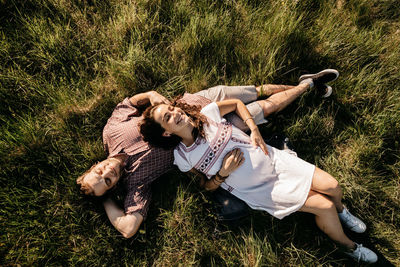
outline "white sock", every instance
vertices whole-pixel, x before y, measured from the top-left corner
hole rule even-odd
[[[314,84],[312,78],[308,78],[306,79],[305,79],[300,82],[300,84],[307,83],[308,83],[310,88],[313,88],[314,86]]]

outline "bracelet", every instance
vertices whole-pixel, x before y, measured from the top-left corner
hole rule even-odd
[[[254,120],[254,117],[252,116],[250,117],[249,117],[242,121],[245,123],[246,123],[247,120],[252,119]]]
[[[219,186],[221,184],[225,181],[223,179],[222,181],[218,179],[215,177],[212,179],[214,180],[214,184],[217,184],[217,182]]]
[[[225,177],[220,175],[219,170],[216,174],[216,176],[217,176],[223,179],[222,183],[225,179],[228,179],[226,178],[230,175],[225,176]]]
[[[214,184],[218,186],[220,186],[222,182],[217,181],[214,177],[213,179],[211,179]]]

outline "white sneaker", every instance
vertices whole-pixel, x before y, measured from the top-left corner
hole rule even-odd
[[[350,213],[347,208],[344,207],[343,211],[340,213],[338,213],[339,218],[342,223],[348,228],[353,231],[357,233],[361,233],[365,232],[367,227],[366,227],[365,223],[361,221],[361,220]]]
[[[358,262],[363,261],[361,262],[369,263],[373,263],[377,262],[378,258],[376,254],[371,250],[367,248],[362,246],[362,244],[357,244],[356,242],[356,247],[353,251],[349,252],[345,252],[345,254],[349,255],[350,257],[354,259]]]

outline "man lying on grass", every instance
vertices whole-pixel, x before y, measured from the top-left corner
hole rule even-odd
[[[108,198],[103,203],[108,217],[115,228],[126,238],[132,237],[146,217],[151,196],[150,183],[173,167],[173,150],[167,150],[151,147],[144,141],[139,131],[139,124],[142,120],[141,110],[149,104],[154,105],[161,103],[169,103],[168,99],[151,90],[125,99],[116,106],[103,131],[103,139],[105,150],[109,155],[107,159],[94,165],[76,180],[81,187],[81,191],[88,195],[101,196],[116,185],[120,177],[127,192],[124,204],[124,210],[117,206],[115,202]],[[268,122],[264,118],[273,113],[279,112],[308,89],[309,85],[301,84],[295,86],[283,85],[241,86],[218,86],[192,94],[185,94],[181,100],[188,104],[205,106],[213,101],[218,101],[235,98],[240,100],[247,104],[247,108],[257,124]],[[315,88],[320,91],[323,97],[327,97],[332,93],[332,88],[324,83],[337,79],[338,72],[334,70],[326,70],[314,75],[303,75],[302,79],[312,77],[320,77],[321,82],[315,84]],[[234,114],[228,114],[227,119],[240,129],[247,131],[247,125]],[[265,100],[256,100],[261,96],[270,96]]]

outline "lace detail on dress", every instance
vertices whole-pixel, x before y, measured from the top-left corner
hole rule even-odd
[[[179,149],[181,149],[187,153],[190,152],[196,148],[197,148],[197,146],[201,143],[202,139],[199,137],[197,137],[195,141],[191,146],[187,147],[181,142],[179,143],[178,148]]]
[[[234,143],[235,142],[243,144],[251,144],[251,142],[247,140],[242,140],[232,136],[231,139]]]
[[[194,167],[201,172],[207,174],[218,158],[231,138],[232,130],[232,125],[228,123],[219,123],[217,133],[214,139],[211,141],[209,146],[201,158],[198,162]]]

